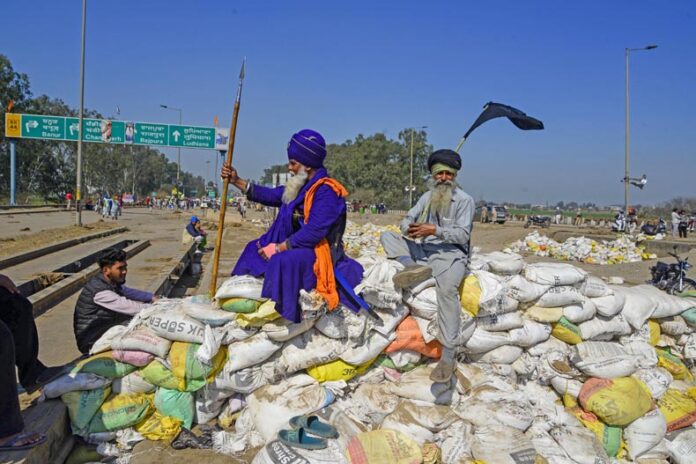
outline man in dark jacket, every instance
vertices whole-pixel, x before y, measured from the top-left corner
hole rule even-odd
[[[147,304],[156,301],[154,294],[130,288],[125,286],[127,270],[126,253],[122,250],[112,248],[105,251],[98,259],[100,273],[88,282],[79,297],[75,309],[73,325],[78,348],[83,354],[87,354],[95,342],[111,327],[125,324]]]
[[[199,219],[195,215],[191,217],[189,224],[186,227],[186,231],[193,239],[198,245],[198,249],[201,251],[205,251],[207,243],[207,233],[202,229],[201,224]]]

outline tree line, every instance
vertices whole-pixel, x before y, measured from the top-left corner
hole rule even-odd
[[[176,183],[177,164],[168,160],[159,150],[144,146],[129,146],[94,143],[84,143],[82,148],[83,162],[83,197],[99,194],[113,195],[129,192],[141,198],[156,191],[160,196],[168,195]],[[66,193],[74,190],[76,179],[77,142],[18,139],[17,143],[16,172],[17,201],[24,204],[33,201],[62,201]],[[28,76],[14,70],[10,60],[0,53],[0,196],[5,203],[9,196],[10,182],[9,144],[5,136],[5,114],[11,101],[14,105],[11,112],[77,117],[78,110],[67,105],[63,100],[45,95],[33,96]],[[201,177],[182,170],[180,176],[186,191],[197,190],[198,196],[205,193],[205,180]],[[102,119],[103,115],[96,111],[85,109],[84,117]]]

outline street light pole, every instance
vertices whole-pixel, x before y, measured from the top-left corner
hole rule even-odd
[[[629,185],[630,173],[629,169],[630,151],[630,121],[629,108],[630,104],[629,87],[629,54],[633,51],[640,51],[651,50],[657,48],[657,45],[650,45],[640,48],[626,48],[625,51],[625,157],[624,196],[624,213],[628,215],[629,199]]]
[[[82,186],[82,147],[84,107],[84,76],[85,54],[86,26],[86,16],[87,0],[82,0],[82,20],[81,43],[80,85],[79,110],[79,117],[78,126],[79,124],[77,147],[76,174],[76,226],[82,226],[81,208]]]
[[[180,147],[177,147],[177,175],[176,179],[177,183],[177,190],[178,192],[180,181]],[[179,112],[179,126],[183,125],[182,124],[182,116],[183,108],[176,108],[166,105],[161,104],[160,107],[166,109]]]

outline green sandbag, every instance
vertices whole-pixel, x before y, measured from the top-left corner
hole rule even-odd
[[[114,360],[110,352],[105,352],[90,357],[81,361],[72,369],[71,373],[92,373],[104,377],[113,379],[123,377],[135,371],[139,368],[133,365]]]
[[[163,415],[176,418],[182,420],[182,426],[187,429],[191,428],[194,419],[195,411],[195,403],[194,394],[189,392],[181,392],[176,390],[172,390],[164,388],[158,388],[155,394],[154,400],[154,404],[158,412]]]
[[[681,312],[681,316],[686,322],[689,326],[696,327],[696,307],[687,310],[682,313]]]
[[[226,311],[234,312],[239,313],[251,313],[257,311],[263,302],[258,300],[243,298],[228,298],[220,301],[221,308]]]
[[[61,396],[62,401],[66,404],[72,424],[75,430],[81,430],[88,426],[90,422],[111,392],[111,386],[89,390],[75,391],[66,393]]]
[[[89,433],[95,433],[113,431],[124,429],[134,425],[146,419],[154,410],[152,403],[152,394],[137,393],[139,394],[124,394],[114,395],[104,402],[97,413],[89,424]]]
[[[143,378],[148,382],[160,387],[172,390],[185,391],[191,392],[196,391],[206,385],[206,379],[186,379],[177,377],[171,370],[167,368],[159,361],[154,360],[140,371]]]

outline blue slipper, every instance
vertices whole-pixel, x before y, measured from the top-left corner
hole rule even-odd
[[[328,438],[338,438],[338,432],[336,428],[329,424],[321,422],[318,416],[314,415],[302,415],[293,417],[289,421],[290,425],[295,429],[303,429],[308,433],[319,437]]]
[[[299,429],[287,430],[279,430],[278,435],[279,441],[289,446],[296,448],[300,448],[314,450],[325,449],[327,446],[327,440],[322,438],[309,437],[303,428],[297,428]]]

